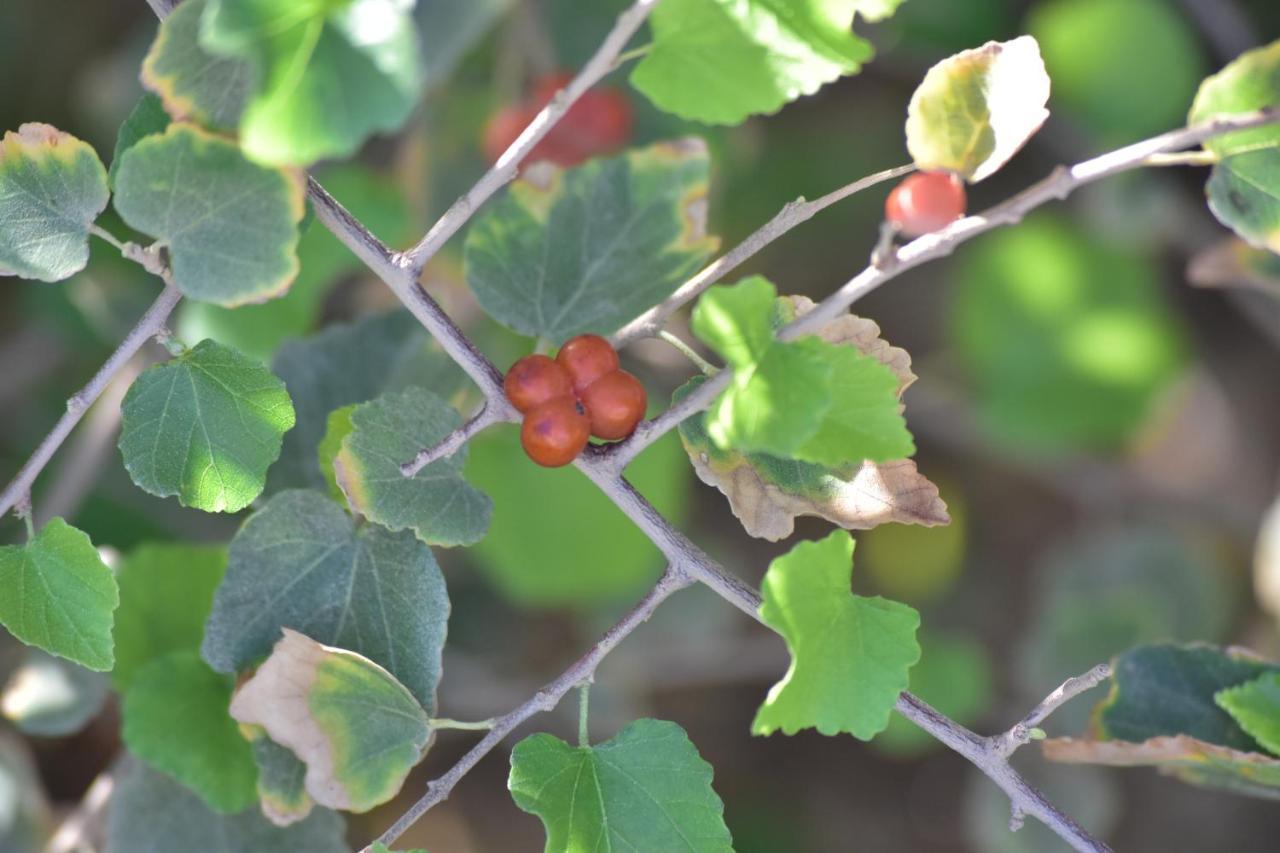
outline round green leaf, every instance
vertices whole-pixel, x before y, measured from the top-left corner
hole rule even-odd
[[[294,411],[282,382],[261,364],[212,341],[205,341],[176,358],[148,369],[135,380],[121,405],[123,422],[119,445],[125,465],[136,485],[149,493],[162,497],[177,495],[181,504],[212,512],[235,512],[249,505],[264,488],[267,467],[279,456],[283,433],[294,425]]]
[[[7,131],[0,143],[0,276],[10,275],[50,282],[62,280],[82,270],[89,260],[89,228],[105,207],[109,196],[106,170],[91,146],[44,123],[22,124],[17,132]]]
[[[274,298],[286,290],[298,272],[298,224],[305,212],[303,180],[298,172],[261,167],[246,160],[235,143],[187,124],[173,124],[163,133],[142,139],[123,154],[115,181],[117,210],[128,225],[157,239],[167,247],[175,284],[186,296],[229,307]]]
[[[306,165],[320,159],[349,157],[374,132],[396,130],[408,118],[422,85],[417,38],[411,15],[413,0],[211,0],[203,19],[199,43],[212,54],[247,61],[254,71],[255,84],[240,124],[241,144],[252,159],[274,165]]]
[[[1215,116],[1249,112],[1280,104],[1280,40],[1244,53],[1218,73],[1203,81],[1192,105],[1188,119],[1189,123],[1198,123]],[[1222,135],[1206,140],[1202,147],[1223,157],[1280,145],[1280,126],[1274,125]]]
[[[214,810],[229,814],[243,810],[256,803],[256,769],[250,749],[227,710],[233,693],[231,678],[211,671],[195,651],[177,651],[153,660],[137,671],[123,701],[123,739],[131,752],[152,766],[168,774],[199,794]]]
[[[235,129],[244,108],[253,78],[253,69],[247,62],[212,55],[203,49],[198,40],[202,18],[208,5],[207,0],[184,0],[161,22],[156,38],[142,64],[141,81],[147,89],[159,96],[167,113],[176,120],[189,120],[214,129]]]
[[[1209,206],[1216,218],[1253,246],[1280,254],[1280,146],[1231,155],[1214,166],[1206,188]]]

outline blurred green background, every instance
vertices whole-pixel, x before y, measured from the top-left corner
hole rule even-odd
[[[910,352],[921,380],[905,396],[922,472],[939,484],[955,521],[948,529],[889,527],[857,535],[855,588],[907,601],[922,610],[924,655],[911,689],[980,732],[1003,729],[1061,681],[1138,642],[1170,638],[1236,643],[1279,657],[1280,566],[1254,560],[1254,544],[1280,472],[1279,291],[1191,286],[1188,263],[1226,238],[1204,206],[1202,170],[1148,170],[1101,183],[898,279],[856,306]],[[731,247],[799,194],[810,198],[906,159],[902,128],[909,95],[931,63],[962,49],[1028,32],[1039,38],[1053,84],[1049,124],[1007,168],[971,190],[972,210],[1005,198],[1053,168],[1182,124],[1198,81],[1243,50],[1280,37],[1280,6],[1271,0],[908,0],[892,20],[868,30],[879,55],[862,73],[737,129],[700,128],[657,113],[616,74],[608,82],[634,102],[637,144],[693,132],[709,139],[714,165],[711,230]],[[753,740],[747,730],[757,704],[788,663],[782,642],[700,589],[680,593],[602,666],[592,698],[593,734],[602,738],[643,714],[678,720],[713,766],[738,851],[1056,851],[1065,847],[1033,822],[1010,835],[1006,799],[991,784],[899,719],[872,744],[814,734]],[[491,536],[477,548],[440,553],[454,602],[440,706],[452,718],[484,718],[512,708],[578,655],[659,573],[658,553],[578,472],[535,470],[505,427],[474,441],[468,474],[498,502]],[[328,189],[390,243],[405,246],[484,170],[478,145],[486,118],[544,72],[580,65],[610,26],[618,0],[419,0],[431,93],[404,135],[372,143],[356,163],[319,170]],[[156,24],[142,0],[6,0],[0,13],[0,127],[47,121],[111,153],[117,127],[141,93],[136,71]],[[154,296],[154,282],[96,242],[90,268],[60,286],[6,280],[0,287],[0,473],[6,481]],[[25,654],[11,643],[0,647],[0,675],[46,667],[66,689],[43,717],[0,695],[0,851],[31,851],[116,754],[118,721],[103,680]],[[1152,773],[1047,765],[1029,748],[1015,762],[1063,808],[1123,851],[1276,850],[1280,810],[1266,802],[1192,789]],[[110,389],[37,483],[39,516],[63,515],[120,555],[150,541],[226,542],[243,519],[190,512],[131,486],[114,445],[125,378]],[[180,338],[216,337],[270,362],[281,342],[396,305],[318,225],[303,236],[303,275],[281,302],[232,312],[185,305],[172,322]],[[885,189],[842,202],[771,246],[732,278],[762,272],[786,291],[821,298],[862,268],[875,241]],[[634,473],[639,487],[710,553],[753,583],[786,545],[747,538],[718,492],[697,482],[674,436],[648,450]],[[506,797],[507,753],[497,749],[401,843],[452,853],[539,849],[542,829]],[[464,288],[458,239],[427,269],[425,284],[503,367],[531,346],[485,320]],[[350,822],[353,843],[379,830],[471,744],[471,735],[445,732],[397,802]],[[688,375],[688,364],[663,345],[646,341],[624,355],[659,402]],[[1080,733],[1094,695],[1052,717],[1049,734]],[[572,704],[523,728],[573,731]],[[427,380],[467,405],[464,385],[446,371]],[[20,523],[0,519],[0,543],[21,540]],[[797,537],[823,536],[825,524],[803,519]],[[276,484],[308,476],[288,469],[288,446]],[[79,734],[50,736],[92,719]]]

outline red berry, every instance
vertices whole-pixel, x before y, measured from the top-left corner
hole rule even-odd
[[[584,93],[527,156],[526,162],[547,160],[565,167],[575,166],[593,157],[612,153],[620,149],[631,138],[633,121],[630,101],[617,90],[596,88]],[[483,150],[489,162],[495,162],[554,95],[571,81],[572,75],[562,73],[545,76],[536,83],[531,97],[524,102],[503,107],[490,119],[484,131]]]
[[[622,370],[616,370],[602,376],[578,393],[589,415],[591,435],[606,440],[619,440],[631,435],[644,415],[647,403],[647,394],[639,380],[631,374]]]
[[[565,396],[545,402],[526,413],[521,429],[521,443],[526,453],[533,462],[545,467],[559,467],[570,463],[581,453],[588,441],[590,429],[590,420],[582,404],[573,397]]]
[[[886,201],[886,220],[898,227],[907,237],[918,237],[941,229],[965,214],[966,204],[964,184],[954,173],[941,171],[917,173],[910,175],[891,191]]]
[[[527,412],[539,405],[554,399],[571,396],[573,391],[570,375],[561,364],[544,355],[534,354],[520,359],[509,369],[504,380],[504,389],[507,397],[518,411]]]
[[[606,338],[596,335],[586,334],[574,337],[563,345],[556,356],[556,361],[567,371],[574,389],[580,393],[599,378],[619,369],[619,359],[616,351]]]

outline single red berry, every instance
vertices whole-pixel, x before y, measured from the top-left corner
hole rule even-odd
[[[555,360],[567,371],[574,389],[580,393],[599,378],[619,369],[619,359],[616,351],[607,339],[597,335],[583,334],[569,340],[560,348]]]
[[[520,359],[511,366],[504,379],[504,389],[507,397],[518,411],[527,412],[541,404],[554,399],[573,395],[571,376],[561,364],[545,355],[535,354]]]
[[[624,370],[616,370],[601,376],[578,394],[589,415],[591,434],[600,439],[611,440],[624,439],[630,435],[644,416],[647,403],[646,391],[638,379]]]
[[[965,214],[966,200],[964,184],[958,176],[950,171],[917,172],[909,176],[891,191],[886,201],[886,219],[909,237],[918,237],[941,229]]]
[[[582,403],[570,395],[542,403],[527,413],[521,427],[521,443],[526,453],[533,462],[545,467],[559,467],[570,463],[579,455],[588,442],[590,430],[590,420]]]
[[[632,135],[633,121],[631,104],[625,95],[615,89],[596,87],[582,94],[549,132],[529,154],[528,161],[548,160],[564,167],[576,166],[593,157],[614,153],[625,145]],[[573,76],[564,72],[541,77],[535,85],[531,99],[532,111],[540,110],[562,89],[570,83]]]

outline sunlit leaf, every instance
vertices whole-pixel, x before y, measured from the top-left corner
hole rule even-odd
[[[1210,209],[1217,218],[1247,242],[1256,247],[1280,253],[1280,146],[1230,155],[1214,165],[1206,189]]]
[[[655,145],[565,171],[547,162],[530,169],[475,221],[466,239],[465,258],[467,281],[484,310],[504,325],[522,334],[544,337],[558,343],[580,332],[607,334],[665,298],[697,270],[719,241],[706,235],[708,159],[705,143],[695,138]]]
[[[433,710],[449,610],[444,580],[429,548],[408,533],[393,533],[369,523],[357,528],[348,514],[320,493],[302,490],[281,492],[270,499],[247,520],[230,545],[228,572],[216,595],[202,647],[204,658],[219,672],[238,673],[268,654],[285,626],[304,633],[318,641],[355,651],[389,670],[429,712]]]
[[[412,0],[211,0],[200,30],[200,46],[214,54],[246,61],[254,71],[254,86],[240,123],[241,142],[250,157],[264,163],[305,165],[320,159],[349,157],[372,133],[397,130],[415,105],[422,83],[417,39],[411,16]]]
[[[1007,42],[989,42],[982,47],[961,52],[931,67],[910,101],[906,126],[907,146],[917,167],[927,170],[950,170],[975,183],[1000,169],[1046,121],[1050,82],[1036,40],[1026,35]]]
[[[273,740],[291,749],[307,766],[306,791],[318,804],[358,812],[366,811],[396,795],[409,771],[422,758],[430,733],[427,714],[408,690],[383,668],[356,653],[323,645],[287,627],[271,654],[250,679],[237,689],[230,710],[237,721],[262,726]]]
[[[109,194],[106,170],[90,145],[45,123],[23,123],[17,132],[7,131],[0,143],[0,276],[10,275],[50,282],[62,280],[82,270],[89,259],[89,228],[107,204]]]
[[[122,404],[123,422],[119,445],[127,468],[135,484],[149,493],[163,497],[177,495],[181,504],[213,512],[235,512],[249,505],[264,488],[267,467],[278,457],[283,434],[294,425],[294,411],[282,382],[261,364],[208,339],[174,359],[148,369],[135,380]]]
[[[713,770],[679,726],[667,721],[644,719],[633,722],[611,739],[599,745],[574,747],[544,732],[526,737],[512,750],[509,788],[518,807],[539,817],[546,827],[546,853],[583,850],[636,851],[683,850],[692,853],[732,853],[732,839],[723,818],[723,805],[711,786]]]
[[[0,589],[6,590],[0,597],[0,623],[20,641],[81,664],[90,670],[105,671],[112,669],[114,657],[111,633],[113,614],[119,603],[118,587],[112,572],[103,562],[88,536],[59,518],[53,518],[24,546],[0,546]]]
[[[195,791],[215,810],[229,815],[251,807],[256,801],[256,769],[248,743],[243,739],[227,711],[232,695],[232,679],[212,671],[194,650],[173,652],[150,661],[135,673],[123,702],[123,738],[131,753]]]
[[[485,535],[492,511],[492,500],[466,482],[461,472],[466,459],[465,448],[447,458],[428,465],[412,478],[404,477],[398,466],[414,457],[418,450],[435,445],[463,423],[457,411],[431,392],[412,387],[398,393],[388,393],[371,402],[356,406],[350,415],[352,430],[341,442],[341,450],[333,460],[337,482],[353,510],[390,530],[412,529],[422,542],[447,546],[474,544]]]
[[[1280,756],[1280,671],[1275,671],[1243,684],[1220,691],[1214,697],[1216,703],[1230,714],[1240,726],[1269,752]]]
[[[246,160],[235,143],[186,124],[171,124],[164,133],[143,138],[123,154],[115,178],[115,208],[130,226],[155,238],[167,247],[175,285],[188,297],[230,307],[266,300],[283,294],[298,273],[298,226],[305,212],[303,179],[297,172],[260,167]]]
[[[325,433],[317,449],[320,470],[328,486],[328,492],[335,501],[347,501],[338,483],[334,463],[337,456],[341,451],[343,443],[354,428],[350,417],[357,407],[353,404],[335,410],[329,414]]]
[[[1188,117],[1189,123],[1199,123],[1215,116],[1249,112],[1280,104],[1280,40],[1266,46],[1245,52],[1216,74],[1209,77],[1201,84]],[[1280,145],[1280,126],[1273,125],[1216,136],[1203,142],[1203,147],[1223,157]]]
[[[141,79],[144,86],[160,98],[168,115],[177,120],[189,120],[214,129],[234,129],[237,125],[253,84],[253,69],[248,63],[209,54],[199,43],[201,20],[209,4],[206,0],[185,0],[176,6],[160,24],[157,35],[142,64]]]
[[[913,608],[878,597],[870,598],[852,595],[849,590],[854,542],[847,532],[837,530],[823,540],[802,542],[785,555],[772,562],[762,584],[763,602],[759,611],[764,622],[784,636],[793,661],[785,677],[775,684],[758,710],[751,728],[754,734],[768,735],[780,729],[787,735],[811,727],[828,736],[846,732],[866,741],[885,728],[898,695],[908,687],[908,671],[921,657],[916,635],[920,617]]]

